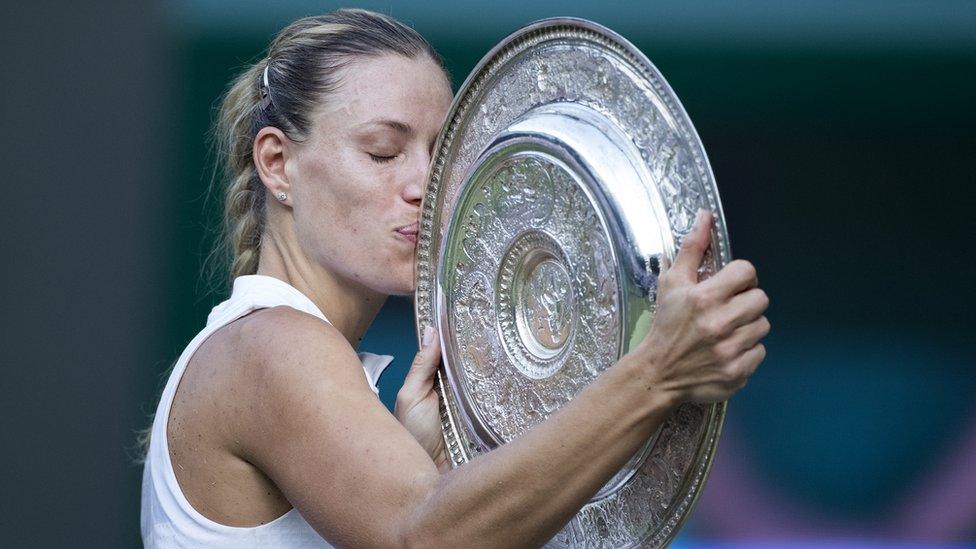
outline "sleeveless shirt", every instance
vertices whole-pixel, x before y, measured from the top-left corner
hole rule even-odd
[[[206,327],[190,342],[177,361],[165,387],[156,411],[143,473],[141,512],[141,534],[146,548],[191,547],[201,546],[229,548],[260,547],[331,547],[305,520],[295,507],[269,523],[253,527],[236,527],[224,525],[208,519],[192,507],[180,488],[173,469],[168,448],[167,427],[170,410],[178,385],[189,360],[204,341],[218,329],[255,310],[285,305],[330,322],[311,300],[295,288],[277,278],[261,275],[245,275],[235,279],[231,297],[214,308],[208,317]],[[367,379],[374,392],[378,394],[376,382],[393,357],[368,353],[358,353]]]

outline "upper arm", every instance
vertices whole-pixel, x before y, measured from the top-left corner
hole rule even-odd
[[[248,329],[251,349],[241,369],[241,413],[231,422],[242,456],[265,473],[317,531],[331,542],[354,545],[383,546],[397,543],[406,516],[427,496],[439,473],[429,456],[382,404],[368,384],[357,355],[335,328],[299,311],[270,309]]]

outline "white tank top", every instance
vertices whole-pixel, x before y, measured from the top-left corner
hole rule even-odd
[[[280,547],[330,547],[294,508],[269,523],[254,527],[231,527],[208,519],[193,508],[183,493],[174,474],[168,447],[167,426],[171,405],[179,383],[188,362],[200,345],[218,329],[254,310],[285,305],[315,316],[326,322],[326,317],[309,298],[290,285],[276,278],[260,275],[249,275],[235,278],[231,297],[214,308],[208,317],[207,325],[188,345],[176,363],[163,392],[156,412],[143,474],[141,513],[141,533],[146,548],[207,546],[227,548]],[[366,377],[374,392],[379,393],[375,382],[394,357],[359,353]]]

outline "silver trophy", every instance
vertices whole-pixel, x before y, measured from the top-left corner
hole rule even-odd
[[[674,258],[683,236],[690,231],[699,207],[716,212],[712,244],[700,272],[703,279],[730,261],[728,238],[715,183],[704,149],[684,109],[660,73],[640,51],[614,32],[586,20],[560,18],[538,21],[505,38],[478,64],[457,94],[438,142],[423,204],[417,251],[416,317],[418,333],[433,325],[441,335],[444,362],[438,378],[445,440],[454,466],[518,437],[550,415],[644,338],[654,316],[658,274]],[[725,413],[725,405],[686,404],[678,408],[640,450],[549,543],[553,547],[659,547],[671,541],[693,506],[708,473]]]

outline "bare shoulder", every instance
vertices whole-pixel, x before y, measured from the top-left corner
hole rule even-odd
[[[242,319],[233,336],[235,351],[241,365],[238,382],[245,394],[265,401],[271,399],[285,405],[288,401],[322,395],[310,394],[338,386],[345,390],[363,390],[372,395],[356,353],[348,342],[334,326],[318,318],[287,306],[280,306],[259,311]]]
[[[251,434],[261,434],[260,440],[252,440],[252,447],[314,427],[305,423],[313,416],[310,412],[339,405],[352,405],[350,401],[370,404],[375,397],[363,372],[362,365],[354,349],[334,326],[316,317],[285,305],[258,311],[241,319],[228,336],[225,345],[233,348],[237,364],[236,372],[226,389],[235,402],[234,416],[228,418],[235,439],[246,443]],[[272,432],[278,436],[268,436]]]
[[[259,310],[218,329],[194,354],[181,382],[171,410],[169,436],[170,450],[179,483],[196,509],[227,524],[252,525],[279,516],[303,497],[311,474],[334,481],[330,472],[345,460],[352,464],[360,453],[354,447],[358,436],[375,431],[386,434],[375,439],[388,440],[396,422],[371,391],[356,353],[336,328],[316,317],[286,306]]]
[[[221,347],[235,358],[236,364],[223,364],[235,373],[215,391],[221,407],[219,439],[236,458],[259,471],[264,478],[322,534],[359,545],[376,546],[363,540],[396,538],[388,530],[398,522],[406,503],[424,498],[439,472],[427,452],[385,407],[370,386],[356,352],[336,328],[315,317],[285,306],[261,310],[238,320],[223,337]]]
[[[240,320],[235,335],[235,346],[241,357],[254,366],[263,367],[287,366],[291,368],[302,368],[315,365],[321,367],[349,360],[359,362],[356,353],[338,330],[329,323],[311,315],[287,306],[279,306],[258,311]]]

